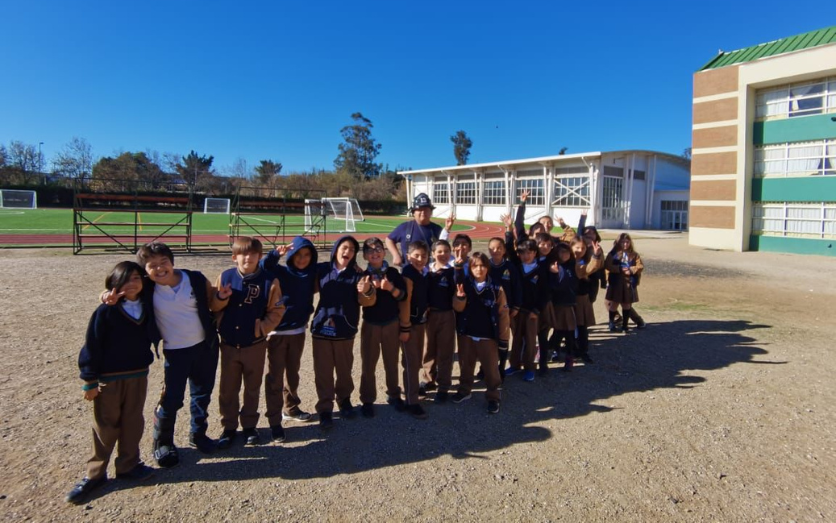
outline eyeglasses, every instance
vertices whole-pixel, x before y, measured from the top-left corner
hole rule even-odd
[[[367,249],[366,252],[375,253],[379,253],[384,252],[384,249],[380,247],[373,247]]]

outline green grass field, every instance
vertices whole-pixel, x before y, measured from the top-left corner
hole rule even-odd
[[[71,235],[73,226],[73,211],[69,209],[0,209],[0,235]],[[97,226],[111,234],[134,234],[134,225],[112,225],[119,223],[134,223],[134,212],[105,212],[85,211],[84,216],[87,222],[82,227],[82,233],[97,233]],[[192,231],[194,235],[227,235],[230,231],[230,215],[194,213],[192,217]],[[138,231],[143,234],[159,234],[171,226],[154,224],[172,224],[183,218],[183,213],[140,212]],[[356,232],[386,235],[398,224],[405,220],[404,216],[388,217],[374,216],[355,222]],[[265,231],[275,230],[282,223],[281,216],[265,215],[243,215],[240,224],[240,234],[245,234],[253,228]],[[300,234],[304,228],[304,217],[300,215],[285,216],[284,227],[287,233]],[[327,232],[344,232],[346,227],[344,220],[327,220]],[[171,232],[182,232],[184,227],[174,227]],[[465,227],[456,225],[453,230],[467,229]]]

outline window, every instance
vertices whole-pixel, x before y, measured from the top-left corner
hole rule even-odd
[[[500,180],[501,181],[488,181],[484,182],[484,188],[483,201],[484,205],[506,205],[505,190],[505,182]]]
[[[603,181],[602,219],[606,221],[612,221],[623,222],[624,212],[622,203],[623,179],[618,177],[604,176]]]
[[[476,204],[476,183],[472,181],[467,182],[458,182],[457,185],[456,204]]]
[[[661,200],[661,211],[677,211],[688,210],[688,200],[677,200],[673,201],[667,200]]]
[[[588,174],[581,176],[561,176],[556,178],[554,184],[554,205],[562,206],[581,207],[588,207],[591,205],[589,195],[590,182]]]
[[[634,180],[646,180],[646,172],[642,170],[634,170],[633,173]]]
[[[433,190],[432,201],[436,204],[450,204],[449,183],[433,183]]]
[[[774,236],[820,238],[836,238],[836,204],[828,202],[820,203],[756,203],[753,207],[753,216],[752,227],[753,233]]]
[[[660,217],[661,227],[664,230],[674,230],[678,231],[687,230],[688,226],[688,200],[661,200],[661,213]]]
[[[621,167],[608,166],[604,166],[604,173],[603,171],[604,176],[615,177],[620,177],[620,178],[624,176],[624,169]]]
[[[826,79],[822,79],[761,90],[756,94],[756,118],[761,120],[813,115],[836,111],[836,77]]]
[[[527,201],[527,205],[536,206],[543,206],[545,203],[543,179],[518,179],[516,182],[516,188],[515,193],[517,201],[519,201],[520,196],[524,191],[528,191],[530,193]]]
[[[821,175],[836,175],[836,139],[810,142],[789,143],[759,147],[754,150],[754,176],[759,177],[775,177]]]

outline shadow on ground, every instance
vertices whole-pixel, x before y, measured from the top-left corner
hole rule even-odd
[[[777,364],[755,360],[767,353],[754,338],[746,335],[748,331],[771,327],[743,321],[712,321],[688,320],[652,325],[643,331],[625,336],[605,334],[600,326],[594,330],[592,354],[596,361],[595,365],[579,366],[571,373],[560,372],[556,363],[549,376],[528,384],[515,376],[507,378],[503,392],[502,412],[496,416],[487,414],[484,396],[478,388],[471,400],[458,405],[425,403],[430,415],[429,420],[415,420],[379,402],[375,419],[335,420],[335,427],[324,437],[316,424],[285,424],[288,442],[283,445],[268,444],[243,448],[240,437],[233,448],[207,458],[188,448],[181,448],[181,465],[174,469],[159,471],[152,481],[167,483],[202,481],[231,481],[261,478],[304,479],[357,473],[384,467],[424,462],[445,454],[460,459],[490,459],[480,454],[522,443],[544,441],[554,436],[549,429],[535,425],[543,421],[573,418],[594,412],[606,414],[611,408],[599,404],[627,393],[669,388],[691,389],[710,379],[687,374],[692,371],[711,371],[737,364]],[[129,483],[113,482],[100,493],[131,487]],[[262,439],[269,440],[269,431],[261,428]],[[313,404],[314,398],[303,398],[307,404]]]

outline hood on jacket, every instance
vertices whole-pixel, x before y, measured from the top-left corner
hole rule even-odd
[[[336,240],[332,247],[330,260],[333,265],[338,248],[343,242],[350,241],[353,245],[355,250],[354,255],[348,266],[357,265],[357,256],[360,249],[360,246],[358,242],[354,237],[349,235],[346,235],[341,237]]]
[[[289,272],[295,276],[304,277],[314,273],[316,264],[318,260],[318,255],[317,250],[311,241],[301,236],[297,236],[292,240],[291,244],[293,247],[288,256],[286,265]],[[309,248],[312,254],[311,261],[305,269],[301,270],[297,269],[293,263],[293,259],[300,250],[305,248]]]

